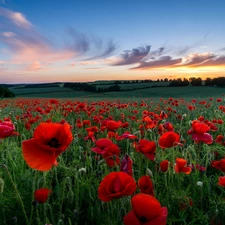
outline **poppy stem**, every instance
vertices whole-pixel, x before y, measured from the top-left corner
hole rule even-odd
[[[12,184],[17,196],[21,206],[24,216],[26,223],[26,225],[29,225],[28,219],[24,206],[22,199],[19,193],[13,180],[7,167],[5,164],[0,164],[0,167],[3,167],[7,172],[7,174]]]

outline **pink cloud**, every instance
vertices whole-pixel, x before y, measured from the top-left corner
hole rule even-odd
[[[217,56],[213,53],[208,52],[204,53],[201,54],[199,53],[194,53],[187,56],[183,58],[183,63],[180,65],[177,66],[190,66],[188,67],[194,66],[192,67],[200,66],[204,63],[216,57]]]
[[[43,70],[44,69],[40,62],[38,61],[33,61],[26,69],[26,70],[31,71]]]
[[[36,61],[43,62],[52,62],[56,61],[69,59],[75,56],[75,52],[71,49],[56,49],[50,42],[50,41],[41,34],[35,30],[35,27],[26,19],[24,15],[18,12],[13,12],[7,9],[0,7],[0,18],[3,17],[6,21],[1,28],[0,40],[8,48],[4,50],[5,54],[9,55],[11,59],[8,60],[8,64],[28,63],[32,63]]]
[[[32,27],[32,24],[26,19],[24,15],[18,12],[14,12],[9,10],[2,7],[0,7],[0,16],[2,16],[9,19],[10,20],[17,26],[24,29],[28,29]]]

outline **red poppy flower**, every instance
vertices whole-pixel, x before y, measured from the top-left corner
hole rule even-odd
[[[85,141],[89,139],[93,142],[95,142],[96,141],[95,134],[94,132],[90,131],[89,130],[88,134],[84,139]]]
[[[165,128],[164,128],[163,124],[160,124],[158,127],[158,132],[160,135],[164,133],[165,132]]]
[[[191,166],[192,170],[194,169],[199,171],[202,172],[206,171],[206,167],[204,167],[199,164],[194,165],[194,164],[189,165]]]
[[[108,138],[111,139],[115,138],[116,140],[118,137],[118,133],[113,131],[109,131],[107,135]]]
[[[159,114],[160,119],[167,119],[168,117],[168,115],[163,111],[161,111],[160,116]]]
[[[0,123],[0,138],[3,139],[7,137],[12,136],[13,132],[14,132],[15,128],[14,124],[10,121],[4,121]]]
[[[143,121],[145,129],[151,129],[156,127],[157,123],[157,121],[156,120],[152,120],[149,116],[147,116],[143,118]]]
[[[91,150],[99,154],[103,154],[108,151],[109,145],[110,147],[113,143],[110,139],[106,138],[102,138],[98,140],[97,140],[95,144],[96,144],[97,147],[91,148]]]
[[[137,152],[140,152],[145,155],[148,159],[153,160],[154,160],[155,156],[156,146],[155,142],[143,139],[142,139],[137,143],[135,143],[135,147]]]
[[[167,172],[169,165],[169,161],[167,160],[165,160],[160,163],[160,168],[162,172]]]
[[[137,136],[134,135],[129,133],[130,132],[124,132],[120,137],[119,135],[116,139],[118,140],[129,139],[137,139]]]
[[[192,139],[197,143],[201,142],[201,141],[207,144],[212,144],[213,140],[212,136],[208,133],[206,132],[210,130],[210,127],[206,124],[201,122],[193,121],[192,126],[192,128],[188,131],[189,132],[187,133],[192,135]]]
[[[108,166],[112,167],[116,165],[119,165],[120,163],[120,159],[119,157],[120,151],[117,145],[115,144],[111,144],[113,145],[109,146],[107,151],[103,154],[102,155],[106,162]]]
[[[192,134],[192,139],[197,143],[201,142],[201,141],[207,144],[212,144],[213,142],[213,138],[209,133],[199,134],[194,134],[196,133]]]
[[[83,126],[91,126],[91,124],[90,120],[83,120],[82,123]]]
[[[207,124],[199,122],[194,123],[192,125],[192,129],[194,133],[199,134],[203,134],[209,131],[210,129],[210,128]]]
[[[176,158],[176,163],[174,167],[175,171],[175,172],[179,173],[182,172],[186,174],[190,174],[192,170],[191,168],[186,166],[187,164],[187,160],[180,158]]]
[[[71,142],[73,138],[70,128],[70,126],[67,122],[62,125],[57,123],[42,123],[35,129],[33,138],[22,142],[22,150],[23,156],[26,162],[31,168],[36,169],[42,171],[46,171],[50,170],[53,165],[58,165],[56,160],[59,154],[66,150],[66,149]]]
[[[99,186],[98,191],[98,198],[105,202],[111,201],[111,200],[120,198],[124,196],[128,196],[133,194],[135,192],[136,188],[136,183],[134,179],[129,175],[127,173],[121,172],[112,172],[105,177],[104,177]]]
[[[217,123],[219,124],[223,124],[225,122],[221,119],[218,119]]]
[[[181,143],[179,143],[180,138],[179,134],[178,134],[174,132],[167,132],[165,133],[160,137],[158,142],[160,147],[163,148],[170,148],[175,146]]]
[[[219,136],[218,134],[215,140],[215,142],[224,146],[225,146],[225,140],[223,135],[219,134]]]
[[[26,130],[30,130],[31,129],[31,125],[28,123],[26,123],[25,126]]]
[[[224,187],[225,187],[225,176],[220,176],[219,179],[218,185]]]
[[[125,225],[166,225],[166,223],[168,212],[166,207],[162,207],[157,199],[150,195],[149,195],[141,193],[134,196],[131,201],[132,206],[132,210],[123,218],[123,221]]]
[[[122,129],[123,128],[127,128],[129,125],[129,123],[127,122],[125,122],[121,124]]]
[[[174,127],[173,126],[170,122],[167,122],[163,124],[163,126],[166,130],[168,132],[173,132],[174,131]]]
[[[149,194],[150,195],[154,196],[154,190],[152,181],[149,176],[145,175],[147,176],[142,176],[138,181],[138,185],[141,191],[141,193]]]
[[[222,160],[212,161],[211,165],[212,167],[218,169],[216,170],[220,170],[224,172],[225,172],[225,159],[220,159]]]
[[[101,154],[106,161],[107,164],[111,167],[112,167],[116,164],[117,166],[120,162],[119,155],[120,151],[117,145],[113,143],[110,139],[104,138],[102,138],[96,141],[96,146],[98,147],[91,148],[91,150],[99,154]]]
[[[133,175],[132,166],[133,163],[128,154],[125,154],[122,160],[120,167],[120,171],[123,172],[124,172],[131,176]]]
[[[97,126],[94,126],[86,128],[87,133],[88,132],[91,131],[92,132],[96,132],[94,133],[98,132],[99,128]]]
[[[43,203],[42,204],[46,202],[49,196],[52,192],[53,191],[47,188],[41,188],[37,190],[36,190],[34,194],[34,196],[35,200],[39,203]]]
[[[117,122],[113,120],[108,120],[106,124],[106,127],[108,131],[114,131],[118,129],[121,125],[121,122]]]

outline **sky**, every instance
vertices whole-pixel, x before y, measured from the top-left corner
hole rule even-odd
[[[0,83],[33,83],[56,82],[83,82],[99,80],[138,80],[149,79],[154,80],[168,78],[168,79],[198,77],[203,78],[225,76],[225,0],[219,0],[0,0]]]

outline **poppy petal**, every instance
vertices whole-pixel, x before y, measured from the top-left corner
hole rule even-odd
[[[150,221],[144,224],[147,225],[166,225],[167,217],[168,214],[167,207],[162,207],[161,210],[161,215]]]
[[[42,171],[47,171],[51,169],[51,168],[54,164],[58,155],[53,153],[55,152],[47,151],[38,145],[34,139],[30,139],[30,140],[23,141],[22,146],[22,153],[24,158],[26,162],[31,168],[36,169]]]
[[[181,169],[181,173],[182,172],[186,174],[190,174],[192,170],[190,167],[185,167]]]
[[[142,224],[136,216],[133,210],[129,212],[123,219],[124,224],[127,225],[132,225],[130,224],[135,225],[142,225]]]

